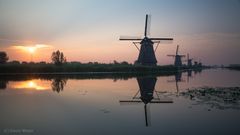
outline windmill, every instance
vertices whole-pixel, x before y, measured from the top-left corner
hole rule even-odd
[[[193,58],[189,58],[189,52],[187,55],[187,59],[186,62],[187,60],[187,65],[188,67],[192,67],[192,64]]]
[[[155,91],[155,85],[157,81],[157,78],[155,77],[138,77],[137,80],[139,87],[140,90],[137,92],[131,100],[121,100],[119,101],[121,105],[126,104],[144,103],[144,110],[145,122],[146,126],[149,126],[151,124],[149,116],[150,114],[150,108],[149,104],[158,103],[173,103],[173,101],[168,99],[160,99],[160,96],[159,96],[157,91]],[[154,94],[155,92],[157,97],[154,97]],[[138,98],[138,96],[140,92],[140,96]]]
[[[187,55],[187,59],[182,62],[187,62],[187,67],[189,67],[189,68],[193,66],[193,58],[190,58],[189,56],[189,52]]]
[[[202,64],[201,60],[200,58],[198,63],[198,61],[194,61],[194,67],[199,67],[197,68],[202,67]]]
[[[148,37],[149,29],[149,15],[146,15],[145,26],[144,37],[136,38],[122,38],[121,36],[119,40],[128,41],[133,41],[133,43],[139,51],[138,59],[136,61],[137,64],[152,66],[158,65],[157,64],[157,60],[155,54],[156,51],[161,40],[162,41],[171,41],[174,39],[172,38],[152,38]],[[153,45],[156,43],[157,45],[155,49],[154,49]],[[140,50],[139,47],[137,45],[138,44],[140,44]]]
[[[185,57],[185,55],[179,55],[178,53],[179,49],[179,45],[177,45],[176,54],[174,55],[168,55],[166,56],[173,57],[175,58],[174,65],[175,66],[177,67],[181,67],[182,65],[182,57]]]

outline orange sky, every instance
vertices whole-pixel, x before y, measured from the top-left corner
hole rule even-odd
[[[95,40],[85,40],[72,36],[62,38],[55,41],[49,42],[49,44],[45,44],[49,47],[37,48],[32,56],[34,62],[45,61],[50,62],[51,54],[53,51],[58,50],[63,51],[68,61],[77,61],[84,62],[95,61],[107,63],[114,61],[112,60],[123,61],[127,61],[132,63],[136,60],[138,55],[138,51],[132,43],[127,41],[119,41],[117,38],[107,39],[96,38]],[[222,60],[216,61],[215,57],[221,57],[222,51],[226,51],[230,48],[224,44],[231,44],[238,41],[238,36],[234,35],[227,35],[216,33],[211,33],[209,34],[185,36],[174,37],[174,42],[171,44],[160,44],[156,53],[156,56],[159,64],[170,64],[173,62],[173,58],[165,56],[168,54],[175,54],[176,45],[180,43],[180,54],[185,54],[189,53],[196,60],[206,61],[209,63],[215,63],[213,62],[221,63]],[[13,46],[4,48],[7,52],[10,57],[10,60],[29,61],[31,60],[31,53],[27,50],[15,48]],[[238,55],[238,50],[234,50],[230,49],[229,53]],[[33,44],[28,44],[25,46],[36,46]],[[240,47],[236,44],[234,44],[236,48]],[[219,42],[225,43],[221,45]],[[71,47],[67,46],[71,43]],[[214,51],[217,47],[218,51]],[[224,38],[224,41],[220,40]]]

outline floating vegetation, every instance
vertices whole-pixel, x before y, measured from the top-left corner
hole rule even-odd
[[[181,95],[192,100],[197,101],[193,104],[196,105],[207,105],[211,107],[209,108],[214,108],[223,110],[224,109],[240,109],[240,87],[200,87],[202,88],[197,88],[189,89],[185,92],[181,92]]]

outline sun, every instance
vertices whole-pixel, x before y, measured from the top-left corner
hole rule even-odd
[[[28,47],[27,49],[30,53],[34,53],[36,49],[35,47]]]

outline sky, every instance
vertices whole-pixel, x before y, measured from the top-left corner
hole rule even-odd
[[[165,56],[168,54],[174,54],[177,45],[180,45],[179,54],[185,54],[189,53],[191,57],[208,65],[221,64],[229,64],[240,63],[240,0],[157,0],[40,0],[0,0],[0,51],[6,51],[10,60],[28,61],[32,60],[37,61],[50,61],[51,52],[58,50],[63,51],[68,61],[92,62],[96,61],[106,63],[114,61],[112,60],[134,62],[137,58],[139,53],[132,43],[127,41],[119,41],[119,36],[143,36],[144,31],[145,15],[150,13],[151,17],[150,37],[170,37],[174,38],[173,44],[165,43],[160,44],[156,52],[158,64],[163,65],[173,63],[173,58]],[[29,52],[29,47],[35,47],[34,53]]]

